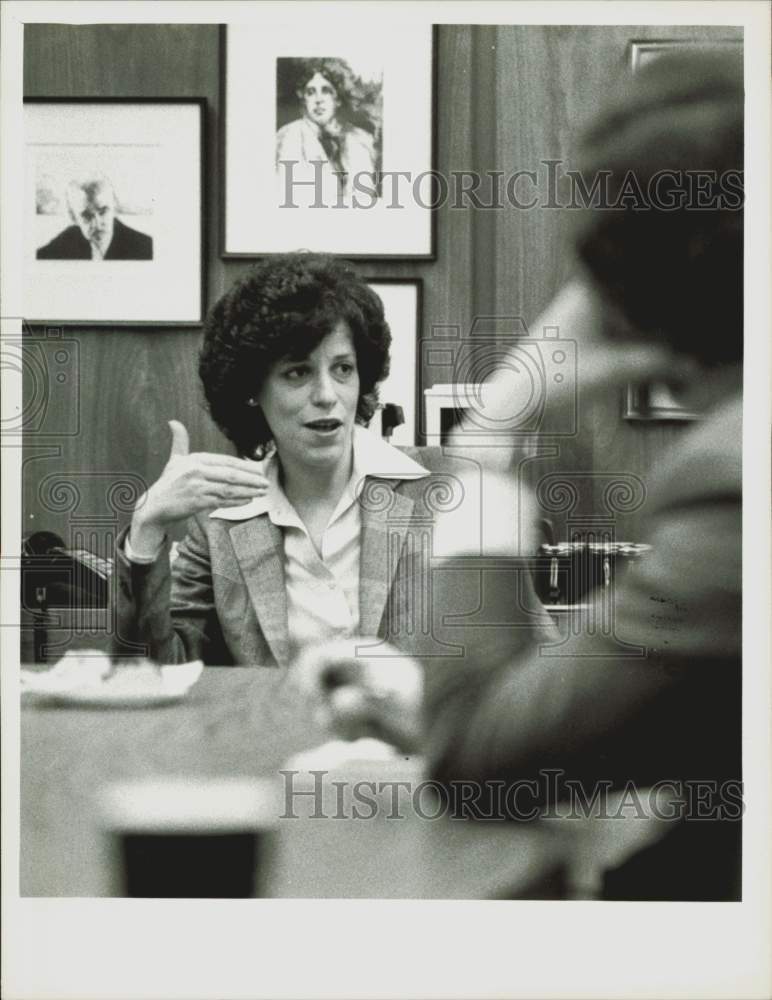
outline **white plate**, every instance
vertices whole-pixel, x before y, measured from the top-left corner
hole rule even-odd
[[[169,692],[161,690],[154,692],[114,692],[109,690],[109,685],[98,689],[86,689],[43,695],[47,702],[64,706],[79,707],[97,707],[142,708],[168,705],[181,701],[188,691]]]
[[[40,672],[22,671],[22,693],[31,695],[46,702],[65,706],[141,708],[173,704],[183,699],[201,675],[204,666],[200,661],[157,668],[147,663],[126,667],[119,667],[111,674],[109,661],[102,662],[93,658],[72,656],[65,658],[50,671]]]

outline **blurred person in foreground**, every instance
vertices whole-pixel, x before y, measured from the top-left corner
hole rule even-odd
[[[685,821],[666,823],[666,835],[605,876],[605,898],[696,900],[740,899],[741,655],[741,365],[743,342],[743,92],[741,60],[705,54],[663,58],[646,67],[588,128],[578,151],[587,186],[602,171],[609,171],[612,204],[631,171],[644,193],[662,176],[661,194],[697,170],[704,179],[698,208],[693,190],[674,208],[635,209],[630,200],[613,210],[593,207],[577,214],[574,243],[586,277],[565,289],[534,325],[556,325],[578,341],[578,390],[582,409],[597,393],[633,380],[680,380],[686,404],[702,411],[702,418],[680,438],[647,485],[647,521],[643,538],[653,550],[616,588],[614,631],[616,639],[643,647],[645,656],[624,657],[616,640],[587,627],[571,646],[571,655],[544,655],[535,639],[526,653],[491,648],[484,631],[467,630],[464,662],[425,661],[420,698],[421,665],[403,656],[388,676],[379,663],[333,650],[317,652],[302,663],[298,679],[322,704],[332,727],[351,736],[370,728],[398,745],[426,753],[432,774],[451,790],[453,781],[526,781],[552,768],[581,783],[588,799],[601,781],[616,789],[698,781],[714,783],[710,804],[685,803]],[[494,377],[486,399],[486,416],[510,412],[503,381]],[[336,686],[322,684],[337,655]],[[598,339],[602,329],[615,331],[611,340]],[[535,790],[529,803],[544,806]]]

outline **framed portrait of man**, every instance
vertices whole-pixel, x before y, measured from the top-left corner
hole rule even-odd
[[[24,312],[26,320],[93,325],[114,324],[196,324],[202,321],[202,168],[203,124],[202,101],[194,100],[33,99],[25,100]]]
[[[223,94],[225,109],[222,141],[224,188],[222,247],[224,257],[247,257],[303,249],[367,258],[431,258],[433,254],[433,219],[438,193],[434,162],[433,102],[434,96],[433,29],[429,26],[405,27],[391,21],[377,27],[349,25],[344,33],[329,19],[310,19],[302,25],[224,26],[222,33]]]

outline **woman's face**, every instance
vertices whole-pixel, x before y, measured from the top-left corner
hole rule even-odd
[[[335,118],[339,104],[335,87],[323,76],[317,72],[303,87],[302,94],[305,106],[305,116],[320,127],[325,127]]]
[[[301,361],[285,358],[273,363],[258,398],[282,463],[297,467],[332,468],[350,459],[353,430],[358,403],[360,383],[352,334],[346,322],[341,320],[308,356]]]

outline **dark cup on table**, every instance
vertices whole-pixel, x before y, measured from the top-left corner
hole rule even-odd
[[[535,584],[538,595],[545,605],[572,606],[580,603],[581,599],[589,588],[587,565],[586,543],[579,541],[542,544],[538,551],[538,564],[535,575]]]
[[[272,838],[278,815],[276,784],[269,780],[207,779],[198,781],[166,780],[145,781],[111,786],[103,796],[104,825],[110,841],[117,895],[144,898],[250,898],[265,895],[272,850]]]

